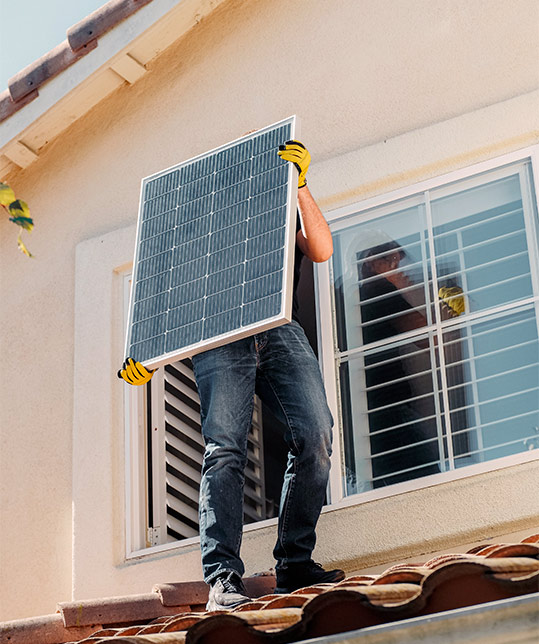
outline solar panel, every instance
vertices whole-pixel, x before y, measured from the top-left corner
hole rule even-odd
[[[296,200],[297,174],[292,164],[281,159],[277,154],[279,144],[296,137],[296,117],[292,117],[146,178],[142,182],[126,347],[126,354],[153,368],[290,321],[292,300],[294,248],[296,229]]]

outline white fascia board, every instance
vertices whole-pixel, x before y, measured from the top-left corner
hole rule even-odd
[[[21,140],[35,155],[38,151],[40,140],[50,140],[120,85],[125,82],[124,78],[112,72],[111,68],[138,44],[149,38],[155,43],[150,49],[152,54],[148,59],[135,61],[142,66],[183,35],[204,16],[212,12],[223,0],[156,0],[146,5],[99,38],[97,47],[85,56],[39,88],[39,96],[0,124],[0,155],[8,151]],[[69,116],[60,115],[51,137],[37,135],[41,119],[75,94],[79,88],[94,98],[87,101],[87,108]],[[89,86],[95,84],[95,92],[88,92]]]

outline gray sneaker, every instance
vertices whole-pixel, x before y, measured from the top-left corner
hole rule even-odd
[[[206,607],[206,611],[229,610],[239,605],[251,600],[246,594],[246,590],[240,577],[235,572],[229,572],[219,576],[211,581],[211,585],[208,600]]]

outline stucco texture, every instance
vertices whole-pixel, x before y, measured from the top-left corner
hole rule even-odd
[[[356,0],[291,2],[287,0],[229,0],[147,66],[149,72],[133,85],[124,85],[41,150],[37,162],[7,178],[19,196],[29,203],[37,227],[26,240],[36,259],[28,260],[17,251],[15,227],[4,218],[0,222],[0,291],[2,330],[0,336],[2,361],[0,461],[0,566],[2,573],[0,620],[53,612],[57,601],[147,591],[157,582],[199,578],[198,548],[156,555],[142,563],[124,562],[125,540],[123,391],[115,376],[122,350],[121,269],[131,261],[141,178],[294,113],[302,117],[302,137],[313,156],[311,187],[326,208],[338,207],[362,195],[380,193],[406,182],[401,173],[409,172],[415,181],[437,172],[436,163],[451,156],[455,167],[538,142],[537,114],[516,105],[537,105],[539,4],[534,0]],[[431,506],[423,500],[422,512],[409,514],[420,493],[371,514],[370,503],[355,511],[340,509],[339,538],[325,541],[332,519],[326,514],[321,521],[320,552],[323,558],[355,567],[367,548],[366,566],[402,545],[418,548],[425,532],[421,519]],[[465,521],[464,538],[480,534],[480,526],[466,521],[467,486],[455,484],[453,500],[429,527],[441,548],[448,522]],[[272,527],[245,537],[248,571],[268,568]],[[378,515],[392,521],[392,535],[406,521],[406,538],[381,541]],[[531,512],[517,502],[507,520],[522,530],[532,523]],[[534,468],[529,463],[520,468],[518,495],[533,479]],[[484,532],[510,532],[506,519]],[[503,131],[478,126],[491,116]],[[90,283],[89,298],[79,286]],[[429,169],[418,170],[428,155]],[[402,178],[383,182],[393,172]]]

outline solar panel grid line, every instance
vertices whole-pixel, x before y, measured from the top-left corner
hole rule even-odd
[[[296,172],[292,164],[282,161],[277,154],[279,144],[297,136],[296,117],[286,120],[149,177],[142,182],[126,353],[149,367],[156,367],[288,321],[291,317],[296,211]]]

